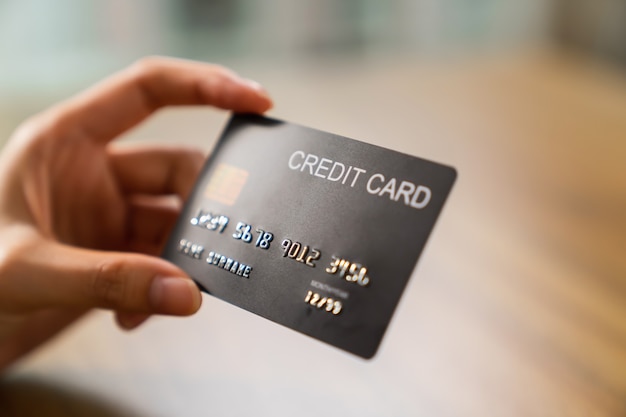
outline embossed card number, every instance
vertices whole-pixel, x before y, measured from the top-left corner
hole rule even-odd
[[[453,168],[328,133],[259,116],[234,114],[204,168],[162,255],[188,272],[204,291],[266,318],[365,358],[371,358],[376,352],[402,293],[456,177],[456,172]]]

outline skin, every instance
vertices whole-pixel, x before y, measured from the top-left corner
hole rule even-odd
[[[121,147],[112,140],[166,105],[209,105],[237,112],[263,113],[272,106],[271,99],[260,86],[220,66],[165,58],[148,58],[140,61],[82,93],[28,120],[18,128],[0,155],[0,370],[56,334],[92,308],[113,309],[120,327],[134,329],[152,314],[186,316],[197,311],[201,303],[200,293],[189,277],[176,266],[157,257],[178,214],[182,202],[187,196],[205,159],[198,150],[161,146]]]

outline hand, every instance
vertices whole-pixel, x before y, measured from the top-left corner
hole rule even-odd
[[[203,157],[198,151],[176,148],[150,147],[122,148],[111,142],[115,137],[137,124],[159,108],[168,105],[210,105],[239,112],[263,112],[271,107],[271,100],[261,87],[219,66],[162,58],[150,58],[139,62],[81,94],[29,120],[17,130],[0,156],[0,369],[44,341],[91,308],[114,309],[119,324],[126,329],[136,327],[151,314],[190,315],[200,307],[201,297],[197,287],[181,269],[157,257],[178,213],[181,200],[186,198],[203,162]],[[172,204],[172,196],[177,196],[178,204]]]

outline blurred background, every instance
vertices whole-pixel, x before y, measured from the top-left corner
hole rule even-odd
[[[0,92],[4,114],[20,119],[27,112],[67,95],[145,55],[157,54],[220,62],[255,69],[260,66],[281,70],[290,65],[315,62],[330,58],[351,63],[413,59],[428,60],[499,53],[509,54],[530,49],[564,46],[592,57],[623,64],[626,60],[626,6],[622,0],[530,0],[522,2],[510,0],[400,0],[392,2],[365,0],[294,2],[286,0],[180,0],[97,1],[61,0],[53,3],[41,0],[15,1],[3,0],[0,4]],[[322,67],[334,67],[337,63],[325,63]]]
[[[166,55],[221,63],[263,84],[276,100],[271,115],[455,166],[460,177],[402,300],[377,357],[367,363],[206,296],[201,312],[189,320],[154,318],[131,336],[118,331],[107,313],[97,312],[24,360],[0,379],[0,410],[9,415],[173,416],[238,415],[480,416],[625,416],[626,408],[626,0],[343,0],[292,1],[286,0],[106,0],[0,0],[0,141],[5,141],[20,121],[146,55]],[[191,144],[210,151],[228,115],[204,108],[167,109],[123,138],[130,142],[155,141]]]

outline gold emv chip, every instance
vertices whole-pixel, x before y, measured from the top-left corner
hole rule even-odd
[[[204,195],[207,198],[230,206],[234,205],[249,176],[249,172],[245,170],[229,164],[220,163],[216,168],[205,190]]]

